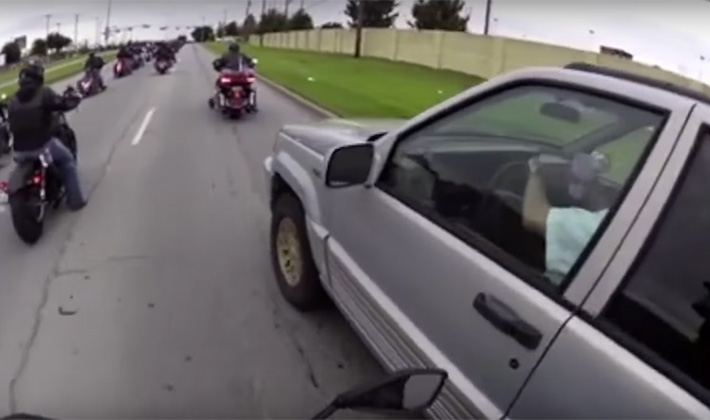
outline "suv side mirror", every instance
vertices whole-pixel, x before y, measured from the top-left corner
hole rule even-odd
[[[340,147],[333,150],[328,158],[325,179],[326,186],[333,188],[339,188],[356,185],[364,184],[368,179],[373,161],[374,155],[374,148],[372,144],[368,143],[359,143]]]

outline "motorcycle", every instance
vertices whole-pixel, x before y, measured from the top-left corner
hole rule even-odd
[[[157,58],[155,62],[154,63],[155,70],[161,75],[166,73],[170,68],[172,64],[169,60],[161,58]]]
[[[133,64],[131,59],[125,58],[117,59],[114,65],[114,75],[117,79],[131,74],[133,70]]]
[[[31,245],[37,242],[43,233],[43,226],[48,210],[57,210],[65,198],[65,191],[56,168],[52,164],[52,157],[48,149],[35,160],[19,163],[11,173],[9,183],[5,187],[11,214],[13,227],[21,240]],[[57,112],[55,116],[58,129],[56,135],[59,139],[71,152],[75,159],[77,158],[77,144],[75,132],[68,124],[64,113]],[[63,94],[76,96],[76,92],[73,87],[69,86]]]
[[[9,128],[8,113],[8,106],[7,95],[3,94],[0,98],[0,155],[5,154],[9,154],[12,148],[12,134]]]
[[[446,371],[438,369],[409,369],[396,372],[382,380],[371,385],[358,388],[340,394],[327,406],[311,418],[315,420],[321,420],[329,418],[338,411],[344,409],[375,413],[396,418],[413,418],[422,416],[426,410],[430,408],[439,396],[448,376]],[[0,420],[53,420],[50,418],[22,413],[17,413],[1,418]]]
[[[241,117],[244,112],[250,113],[257,112],[256,103],[256,93],[254,87],[255,77],[253,68],[243,65],[237,70],[218,68],[215,63],[215,70],[219,71],[220,75],[216,83],[216,89],[215,93],[208,101],[209,107],[233,119],[237,119]],[[257,60],[253,59],[253,65],[257,65]]]
[[[143,59],[141,54],[137,53],[133,56],[132,62],[133,66],[133,70],[137,70],[143,66],[144,64]]]
[[[99,80],[95,75],[92,70],[86,70],[84,77],[77,82],[77,89],[82,96],[82,97],[86,97],[94,95],[98,93],[103,90],[99,84]]]

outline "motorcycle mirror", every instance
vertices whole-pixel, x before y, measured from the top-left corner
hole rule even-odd
[[[374,384],[349,391],[339,395],[332,403],[316,415],[312,419],[326,419],[338,410],[343,409],[349,409],[365,411],[385,412],[395,414],[420,413],[431,406],[440,393],[448,376],[445,370],[433,369],[415,369],[401,370]]]
[[[6,100],[7,98],[7,94],[4,94],[4,93],[0,96],[0,100]]]

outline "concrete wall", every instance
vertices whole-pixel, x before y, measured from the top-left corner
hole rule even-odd
[[[520,68],[532,66],[562,66],[574,61],[582,61],[629,71],[700,90],[710,93],[710,87],[671,72],[655,68],[636,62],[590,52],[552,45],[513,39],[456,32],[403,30],[370,28],[363,31],[362,52],[366,56],[406,62],[437,68],[447,69],[488,78]],[[285,32],[264,35],[264,46],[300,49],[332,53],[353,54],[356,33],[351,29],[329,29],[323,30]],[[254,35],[251,42],[258,43],[260,38]]]

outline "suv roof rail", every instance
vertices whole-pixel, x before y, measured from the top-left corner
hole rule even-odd
[[[566,69],[587,72],[616,78],[641,84],[663,90],[693,99],[706,104],[710,104],[710,96],[694,89],[681,86],[668,82],[622,70],[615,69],[596,65],[584,62],[573,62],[563,67]]]

